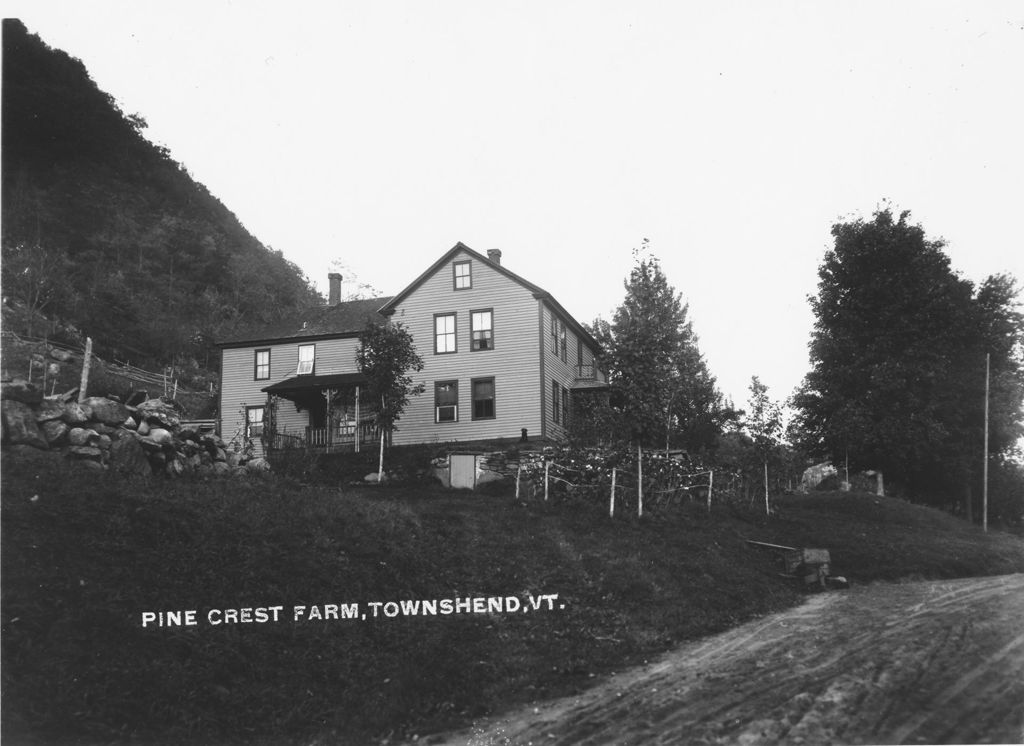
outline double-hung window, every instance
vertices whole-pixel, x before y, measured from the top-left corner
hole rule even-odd
[[[569,426],[570,420],[570,403],[569,390],[563,386],[561,390],[562,412],[563,425]]]
[[[435,354],[453,353],[457,351],[456,334],[456,313],[440,314],[434,316],[435,334]]]
[[[315,344],[299,345],[298,350],[298,360],[297,375],[310,375],[314,374],[315,368]]]
[[[246,437],[250,439],[256,439],[261,437],[263,433],[265,408],[261,406],[259,407],[246,407]]]
[[[271,349],[255,350],[254,357],[254,380],[265,380],[270,378],[270,369]]]
[[[495,415],[495,386],[493,377],[472,379],[472,420],[487,419],[494,419]]]
[[[471,261],[459,261],[453,263],[453,281],[455,290],[468,289],[472,288]]]
[[[435,382],[435,422],[453,422],[458,421],[458,380],[447,380]]]
[[[551,326],[552,352],[564,361],[567,361],[567,344],[565,323],[552,314],[551,321]]]
[[[493,349],[494,340],[493,337],[493,314],[492,310],[482,310],[480,311],[471,311],[471,349],[475,351]]]
[[[556,380],[552,380],[552,387],[551,389],[553,422],[556,424],[560,424],[561,420],[561,406],[560,385]]]

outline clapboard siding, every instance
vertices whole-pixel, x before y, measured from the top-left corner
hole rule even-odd
[[[558,439],[564,438],[567,433],[564,414],[557,424],[554,420],[554,403],[552,399],[552,381],[557,381],[560,387],[571,390],[576,378],[577,365],[578,337],[566,322],[565,317],[545,303],[543,326],[545,336],[544,343],[544,368],[545,372],[544,397],[545,404],[544,411],[546,420],[545,427],[549,436]],[[553,317],[566,326],[565,343],[566,349],[565,360],[562,359],[561,344],[557,355],[554,351],[551,331]]]
[[[539,348],[537,336],[537,301],[530,290],[468,254],[460,252],[439,268],[396,306],[392,321],[402,323],[411,333],[418,351],[424,362],[424,370],[416,376],[426,387],[422,395],[412,398],[398,425],[394,438],[395,443],[437,442],[519,437],[525,427],[533,437],[541,435],[541,412],[539,404]],[[434,382],[444,380],[458,380],[459,409],[457,422],[435,423]],[[472,421],[472,379],[493,376],[495,383],[495,418]],[[448,354],[434,354],[434,317],[444,313],[456,313],[457,352]],[[471,350],[470,311],[493,310],[493,349],[478,351]],[[455,290],[453,286],[453,262],[471,261],[472,288]]]
[[[240,433],[245,421],[245,407],[250,406],[265,406],[267,396],[261,389],[296,375],[298,360],[298,347],[302,344],[315,344],[315,375],[358,372],[355,357],[359,342],[357,338],[341,338],[310,342],[296,341],[280,344],[222,349],[221,437],[230,442]],[[303,435],[309,423],[308,411],[299,412],[291,401],[280,400],[277,409],[277,432],[285,434]],[[271,367],[269,379],[254,380],[255,350],[271,349]],[[260,443],[253,443],[259,453],[261,449]]]

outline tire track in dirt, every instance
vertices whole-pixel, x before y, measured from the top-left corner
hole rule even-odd
[[[878,584],[813,596],[797,608],[758,620],[716,636],[685,645],[649,665],[614,675],[577,696],[542,703],[478,723],[473,728],[429,742],[475,746],[523,744],[634,744],[1015,743],[1024,741],[1024,574],[987,578]]]

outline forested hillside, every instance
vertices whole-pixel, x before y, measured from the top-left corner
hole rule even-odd
[[[98,354],[143,365],[174,365],[182,378],[219,364],[212,345],[216,339],[273,322],[320,300],[300,270],[280,253],[263,246],[222,203],[172,159],[166,149],[145,140],[143,117],[122,112],[111,96],[99,90],[80,61],[48,46],[17,20],[3,20],[2,183],[4,328],[22,334],[76,343],[91,335]]]

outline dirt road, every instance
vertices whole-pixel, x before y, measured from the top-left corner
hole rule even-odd
[[[753,744],[1021,743],[1024,738],[1024,574],[999,577],[873,585],[811,596],[803,606],[682,647],[651,664],[615,675],[578,696],[547,702],[491,720],[437,742],[473,746],[512,744]]]

